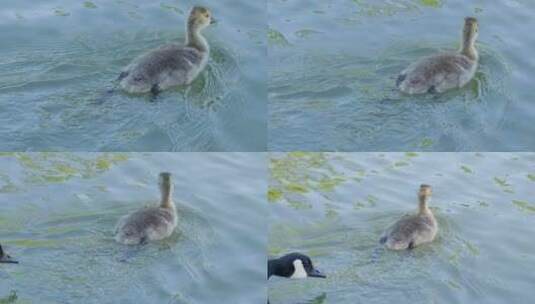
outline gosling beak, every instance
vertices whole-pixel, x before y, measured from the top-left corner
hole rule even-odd
[[[325,276],[323,273],[316,269],[313,269],[309,274],[308,272],[308,277],[321,278],[326,278],[326,274]]]
[[[219,21],[213,17],[211,17],[210,25],[211,24],[215,24]]]

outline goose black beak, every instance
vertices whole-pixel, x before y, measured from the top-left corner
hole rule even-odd
[[[14,260],[9,256],[5,256],[1,258],[0,259],[0,263],[5,263],[18,264],[19,262],[15,260]]]
[[[215,24],[219,21],[213,17],[211,17],[210,25],[211,24]]]
[[[308,277],[321,278],[326,278],[326,275],[319,271],[320,270],[314,269],[309,273],[308,272]]]

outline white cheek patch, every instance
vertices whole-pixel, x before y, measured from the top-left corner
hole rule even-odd
[[[290,278],[293,279],[298,279],[307,278],[307,273],[304,268],[302,261],[300,259],[296,259],[293,263],[295,271],[294,272]]]

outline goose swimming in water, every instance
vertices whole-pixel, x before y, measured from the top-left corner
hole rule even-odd
[[[431,186],[425,184],[420,186],[420,189],[418,194],[419,200],[419,210],[417,214],[403,217],[387,229],[381,238],[380,243],[385,245],[388,249],[397,250],[411,249],[421,244],[433,241],[438,231],[438,224],[432,212],[428,207],[427,203],[432,193]]]
[[[396,81],[396,86],[403,92],[409,94],[440,93],[455,88],[460,88],[467,84],[474,76],[477,69],[479,57],[475,44],[478,34],[478,23],[476,18],[470,17],[465,18],[460,50],[456,52],[441,53],[420,59],[401,72]]]
[[[4,251],[1,245],[0,246],[0,263],[7,263],[18,264],[18,261],[17,261],[13,259],[6,253]]]
[[[172,199],[173,185],[171,179],[171,174],[163,172],[159,176],[159,183],[161,195],[161,200],[159,206],[147,207],[134,212],[121,218],[118,222],[115,232],[115,240],[120,243],[130,245],[142,244],[148,241],[160,240],[170,236],[177,225],[177,217],[175,205]]]
[[[325,275],[314,267],[312,262],[310,258],[304,254],[298,253],[291,253],[276,259],[272,259],[268,260],[268,279],[272,276],[277,276],[295,279],[300,279],[309,277],[318,278],[326,278],[326,275]]]
[[[272,276],[276,276],[289,278],[294,279],[302,279],[310,277],[315,278],[326,278],[326,275],[325,275],[314,267],[312,262],[310,258],[306,255],[299,253],[290,253],[279,258],[273,259],[268,259],[268,279]],[[269,300],[266,302],[269,304]]]
[[[118,79],[120,87],[125,91],[131,93],[144,93],[151,92],[156,94],[160,91],[175,86],[191,84],[193,81],[206,66],[208,61],[210,50],[208,43],[201,33],[203,29],[216,22],[209,9],[199,6],[195,6],[191,11],[186,24],[186,31],[187,33],[184,45],[172,44],[165,45],[151,51],[137,58],[122,71]]]

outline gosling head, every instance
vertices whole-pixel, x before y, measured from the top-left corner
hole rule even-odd
[[[199,31],[207,27],[211,24],[216,23],[216,21],[212,14],[210,10],[204,7],[200,6],[194,6],[191,11],[188,20],[188,27],[193,31]]]
[[[478,22],[476,18],[472,17],[466,17],[465,20],[463,31],[463,48],[473,47],[475,44],[476,40],[478,36]]]
[[[418,196],[425,199],[430,197],[432,193],[432,188],[431,186],[426,184],[422,184],[420,187],[419,193]]]
[[[313,266],[311,259],[307,256],[303,254],[299,253],[291,253],[277,259],[269,260],[268,265],[268,277],[272,275],[284,277],[293,279],[314,278],[327,278],[324,274]]]
[[[14,260],[8,254],[4,252],[1,245],[0,246],[0,263],[11,263],[16,264],[19,262]]]
[[[159,175],[159,185],[162,192],[166,191],[165,192],[169,191],[170,188],[172,188],[172,177],[171,173],[167,172],[161,172]]]
[[[419,202],[419,213],[422,214],[427,214],[429,211],[427,204],[427,202],[432,193],[432,189],[430,185],[424,184],[423,183],[420,187],[418,194]]]

